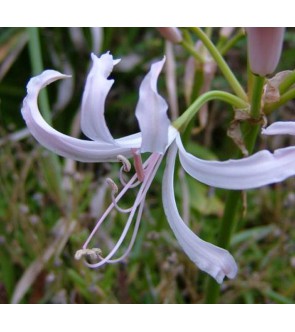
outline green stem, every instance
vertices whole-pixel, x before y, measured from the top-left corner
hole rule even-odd
[[[237,33],[220,48],[219,49],[221,54],[223,55],[227,53],[240,39],[244,37],[244,32],[241,30],[239,30],[238,33]]]
[[[254,75],[253,89],[252,93],[251,102],[251,114],[252,118],[257,119],[261,116],[261,99],[263,91],[264,84],[265,80],[264,77]]]
[[[261,116],[262,112],[261,111],[261,101],[265,79],[264,77],[259,76],[251,74],[253,75],[253,82],[251,94],[251,117],[258,120]],[[253,152],[255,145],[256,140],[260,130],[260,124],[255,124],[245,123],[244,128],[243,126],[244,132],[244,138],[246,147],[250,155]]]
[[[271,104],[266,105],[264,108],[265,115],[266,114],[268,114],[275,110],[281,106],[285,104],[290,100],[295,98],[295,88],[292,89],[286,92],[282,95],[281,96],[279,101]]]
[[[229,191],[226,202],[225,209],[221,223],[221,227],[219,233],[219,237],[217,245],[225,249],[229,249],[231,236],[235,230],[237,219],[236,217],[238,209],[240,205],[241,191]],[[263,90],[264,79],[258,76],[254,76],[253,89],[251,95],[251,114],[254,119],[260,117],[261,101]],[[217,303],[220,291],[220,286],[214,279],[210,278],[208,281],[205,302],[208,303]],[[245,143],[248,150],[250,154],[253,152],[258,133],[259,133],[259,125],[254,124],[249,128],[247,137],[245,137]]]
[[[203,43],[207,48],[214,60],[215,60],[221,71],[225,77],[235,93],[242,99],[245,101],[249,100],[248,99],[247,95],[242,87],[229,67],[218,50],[205,33],[199,28],[190,28],[198,37]]]
[[[29,51],[32,69],[32,72],[34,76],[40,74],[44,69],[43,65],[41,49],[39,37],[39,33],[38,28],[32,27],[28,28],[27,29],[27,30],[29,38]],[[40,106],[41,109],[45,120],[50,124],[51,124],[51,115],[50,108],[48,100],[48,96],[46,90],[42,90],[39,96]]]
[[[226,249],[229,248],[231,236],[233,233],[236,226],[237,219],[236,217],[237,213],[240,203],[241,191],[229,191],[227,197],[223,216],[219,233],[219,238],[217,244],[219,246]],[[206,292],[205,303],[209,304],[213,304],[217,303],[220,291],[220,285],[211,277],[208,281]]]
[[[220,100],[228,103],[232,105],[233,107],[241,109],[249,108],[249,104],[243,100],[236,96],[226,92],[215,90],[207,92],[202,95],[192,103],[190,107],[175,121],[173,122],[173,126],[180,131],[183,131],[187,125],[192,119],[203,105],[211,100]]]
[[[188,42],[186,40],[182,40],[181,43],[182,46],[197,60],[201,63],[204,63],[204,59],[201,54],[196,51],[193,45],[192,45]]]

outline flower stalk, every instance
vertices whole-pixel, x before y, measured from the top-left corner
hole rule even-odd
[[[223,101],[231,105],[235,108],[242,109],[249,109],[249,104],[242,99],[232,94],[223,91],[213,90],[208,92],[207,92],[197,98],[191,105],[177,120],[173,122],[173,126],[179,131],[183,131],[196,114],[204,104],[212,100],[218,100]]]
[[[194,32],[207,48],[214,60],[215,60],[221,71],[227,80],[231,87],[238,97],[240,97],[242,100],[247,101],[248,99],[247,95],[244,90],[240,83],[238,81],[235,76],[226,62],[223,58],[219,51],[208,37],[202,30],[202,29],[195,27],[189,28]]]

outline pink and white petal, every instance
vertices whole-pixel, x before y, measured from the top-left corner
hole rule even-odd
[[[137,134],[132,134],[121,138],[115,139],[115,143],[119,145],[119,146],[123,148],[136,149],[140,148],[142,140],[141,133],[135,133]]]
[[[191,231],[181,218],[178,211],[174,195],[174,172],[175,160],[177,152],[177,146],[175,141],[169,149],[166,164],[166,168],[164,173],[162,190],[163,204],[166,216],[170,226],[174,233],[181,247],[188,256],[200,269],[213,277],[218,283],[222,283],[225,276],[232,279],[237,275],[237,266],[234,259],[227,250],[218,247],[201,239]]]
[[[295,169],[294,165],[295,157],[295,147],[289,147],[276,150],[272,153],[266,150],[263,150],[243,159],[223,161],[207,161],[198,158],[185,151],[179,136],[176,139],[179,150],[180,161],[186,172],[199,181],[211,186],[220,188],[236,190],[243,190],[257,188],[270,184],[280,182],[291,176],[295,176]]]
[[[291,135],[295,135],[295,122],[293,121],[277,121],[279,122],[275,122],[266,128],[262,129],[262,134],[267,135],[282,135],[286,134]]]
[[[158,77],[163,67],[166,58],[153,64],[149,72],[142,81],[139,92],[139,99],[135,113],[138,120],[140,129],[142,133],[142,143],[141,152],[156,152],[162,154],[165,152],[168,142],[168,128],[170,124],[170,121],[167,115],[168,106],[164,98],[159,95],[157,89],[157,83]]]
[[[81,113],[81,129],[86,136],[93,140],[101,140],[109,143],[113,143],[113,138],[107,126],[104,115],[105,109],[105,100],[115,80],[109,80],[108,78],[115,64],[118,63],[118,60],[113,60],[113,55],[106,53],[98,57],[92,53],[91,56],[93,63],[92,67],[88,75],[86,82],[82,100]]]
[[[50,126],[43,118],[39,111],[37,101],[38,95],[41,89],[53,81],[68,77],[54,70],[48,70],[30,80],[27,86],[27,95],[23,103],[22,114],[28,128],[37,141],[50,150],[62,156],[84,162],[100,162],[116,160],[118,154],[124,155],[127,157],[131,156],[131,152],[129,148],[119,146],[121,145],[101,142],[86,141],[68,136],[59,132]]]

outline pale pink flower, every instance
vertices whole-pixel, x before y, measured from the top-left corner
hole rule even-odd
[[[43,146],[62,156],[84,162],[106,162],[119,161],[123,163],[119,176],[123,188],[118,194],[118,188],[112,180],[108,178],[108,182],[112,188],[112,203],[101,217],[83,246],[82,250],[77,253],[78,258],[85,254],[97,255],[101,259],[96,263],[85,262],[89,267],[94,268],[122,261],[129,253],[134,243],[140,223],[147,192],[167,150],[168,154],[163,179],[162,193],[164,210],[168,221],[180,245],[188,256],[199,268],[212,276],[217,282],[221,283],[225,277],[234,278],[237,272],[237,266],[232,256],[225,250],[202,240],[188,228],[179,215],[174,196],[174,188],[173,179],[175,160],[178,151],[181,164],[188,174],[207,185],[223,188],[240,190],[260,187],[272,183],[281,181],[295,173],[294,167],[295,147],[276,150],[273,154],[265,150],[243,159],[237,160],[229,160],[224,162],[202,160],[185,151],[178,132],[171,123],[167,115],[167,104],[157,91],[157,80],[166,59],[153,63],[149,72],[142,81],[139,91],[139,99],[135,112],[141,132],[118,139],[114,139],[107,127],[104,115],[104,106],[106,97],[114,81],[108,79],[113,67],[120,60],[114,60],[111,54],[107,53],[98,58],[92,54],[93,65],[87,78],[82,101],[81,118],[81,130],[92,140],[84,140],[71,137],[55,130],[44,120],[39,111],[37,103],[37,98],[41,89],[55,80],[69,77],[53,70],[48,70],[30,80],[27,87],[27,95],[23,102],[22,114],[31,133]],[[113,208],[129,216],[119,239],[110,252],[102,258],[98,253],[99,249],[88,249],[89,242]],[[123,210],[118,204],[119,200],[124,196],[126,192],[135,187],[139,188],[136,198],[131,208]],[[133,234],[126,250],[121,257],[114,258],[132,225],[133,225]],[[136,173],[125,183],[123,171],[130,171],[129,157],[133,158]],[[142,164],[141,157],[142,152],[147,152],[151,155]]]

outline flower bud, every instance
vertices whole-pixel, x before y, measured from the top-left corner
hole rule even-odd
[[[179,43],[182,41],[182,37],[181,33],[179,29],[175,27],[159,27],[158,30],[162,36],[163,37],[173,43]]]
[[[273,73],[277,66],[279,61],[282,49],[285,28],[259,27],[252,28],[246,28],[247,35],[248,39],[248,55],[250,68],[253,73],[261,76],[265,76],[269,74]]]
[[[222,27],[219,32],[220,36],[224,38],[229,38],[233,32],[235,28],[233,27]]]

